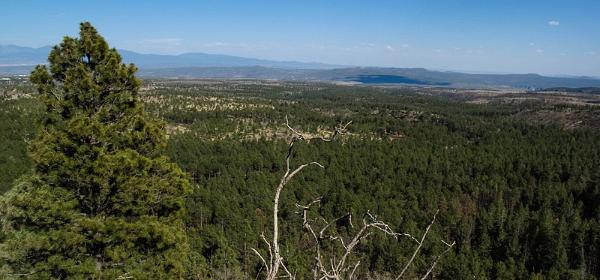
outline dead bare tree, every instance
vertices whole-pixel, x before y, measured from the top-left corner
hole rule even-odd
[[[304,206],[296,204],[297,208],[302,211],[303,226],[311,235],[315,242],[315,264],[313,268],[314,279],[354,279],[354,275],[360,264],[360,260],[353,264],[349,264],[349,258],[358,244],[363,240],[377,231],[381,232],[396,239],[400,237],[407,237],[414,241],[417,245],[410,259],[396,278],[402,278],[418,254],[435,219],[438,212],[437,210],[431,222],[426,229],[420,240],[407,233],[397,233],[386,223],[380,220],[368,211],[363,217],[361,228],[347,241],[341,236],[328,233],[328,229],[339,220],[347,219],[353,229],[351,212],[330,222],[322,218],[320,220],[324,222],[317,234],[308,216],[308,212],[313,205],[320,205],[322,198],[318,198]],[[293,135],[289,145],[286,160],[286,170],[277,186],[274,198],[273,219],[273,235],[270,243],[262,232],[261,238],[267,247],[269,255],[268,261],[254,248],[250,248],[260,259],[266,271],[266,280],[272,280],[283,277],[295,279],[295,275],[286,267],[284,259],[281,255],[279,247],[279,220],[278,216],[280,197],[281,193],[288,182],[297,174],[306,167],[312,165],[324,168],[322,164],[315,162],[305,163],[292,170],[290,162],[294,149],[294,144],[298,141],[320,140],[327,142],[332,141],[339,135],[345,134],[351,121],[345,124],[341,123],[336,126],[329,137],[318,136],[314,137],[308,137],[290,126],[286,115],[286,125]],[[325,240],[333,241],[340,244],[343,249],[341,256],[330,256],[327,260],[320,251]],[[430,275],[437,264],[438,260],[454,246],[455,242],[450,244],[442,240],[447,247],[445,251],[436,257],[432,265],[422,279]],[[280,267],[284,269],[285,275],[280,276]]]
[[[431,228],[435,221],[438,212],[437,210],[430,224],[428,225],[420,239],[414,237],[408,233],[400,233],[395,231],[386,223],[380,220],[374,215],[367,211],[362,220],[362,227],[347,241],[342,237],[338,235],[329,235],[326,233],[329,228],[338,221],[347,218],[351,227],[354,228],[352,221],[352,214],[348,213],[341,217],[329,222],[322,218],[311,220],[309,218],[308,212],[312,206],[320,204],[320,197],[311,202],[305,206],[296,204],[296,207],[302,211],[303,226],[310,234],[313,238],[315,243],[315,264],[313,268],[313,275],[314,279],[354,279],[354,275],[361,261],[357,261],[354,265],[348,263],[348,258],[352,255],[353,251],[358,244],[372,234],[378,231],[395,239],[402,237],[407,237],[414,241],[417,245],[411,257],[402,270],[395,279],[401,279],[405,274],[419,252]],[[332,241],[340,244],[342,249],[341,257],[335,255],[325,258],[321,252],[321,248],[324,241]],[[436,257],[433,263],[426,273],[421,279],[425,279],[433,270],[437,264],[438,260],[454,246],[456,242],[448,243],[443,240],[440,241],[447,246],[446,250]],[[320,230],[316,231],[311,224],[319,220],[325,222]]]
[[[337,135],[345,133],[348,125],[350,125],[351,121],[343,125],[341,124],[335,128],[332,134],[329,138],[323,137],[307,137],[290,126],[286,115],[286,126],[293,134],[292,139],[289,144],[288,151],[286,158],[286,170],[281,178],[276,190],[274,198],[273,219],[273,231],[272,242],[269,242],[262,232],[261,237],[262,239],[268,247],[269,257],[268,263],[266,260],[256,249],[252,248],[253,252],[258,255],[266,270],[267,275],[266,279],[273,280],[278,277],[280,265],[284,269],[288,277],[291,279],[295,278],[285,265],[283,257],[281,257],[279,246],[279,221],[278,217],[280,194],[286,185],[296,174],[309,165],[313,165],[324,168],[319,162],[312,162],[301,165],[292,170],[290,162],[294,149],[294,144],[298,141],[309,141],[313,139],[317,139],[328,142],[334,140]]]

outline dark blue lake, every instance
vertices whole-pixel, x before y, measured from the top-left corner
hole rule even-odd
[[[393,75],[361,75],[357,76],[348,78],[353,81],[360,82],[366,84],[385,84],[400,83],[404,84],[427,85],[449,85],[449,83],[435,83],[413,79],[401,76]]]

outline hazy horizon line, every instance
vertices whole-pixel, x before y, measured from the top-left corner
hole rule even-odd
[[[451,72],[469,74],[494,75],[525,75],[532,74],[549,77],[564,78],[583,78],[600,79],[600,75],[584,75],[561,73],[546,73],[513,71],[509,72],[503,71],[476,70],[470,69],[449,68],[439,67],[405,66],[373,65],[342,64],[323,62],[314,60],[310,61],[287,59],[277,59],[261,57],[255,57],[224,53],[219,53],[203,51],[173,52],[167,53],[147,52],[129,49],[113,47],[118,50],[131,52],[143,55],[179,56],[187,54],[196,54],[219,55],[251,59],[264,60],[276,62],[289,62],[330,65],[332,69],[357,68],[385,68],[408,69],[423,69],[431,71],[444,72]],[[59,44],[47,44],[39,47],[20,45],[12,43],[0,43],[0,46],[10,46],[34,49],[39,49],[47,47],[51,48]],[[0,64],[0,67],[34,66],[38,64]]]

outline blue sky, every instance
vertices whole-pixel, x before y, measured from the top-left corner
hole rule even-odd
[[[314,61],[350,65],[405,67],[423,67],[433,69],[494,73],[536,73],[556,75],[587,75],[600,77],[600,0],[594,0],[492,0],[336,1],[332,0],[310,1],[226,1],[49,1],[5,0],[0,5],[0,44],[12,44],[36,47],[58,43],[63,35],[76,35],[79,21],[91,21],[114,47],[146,53],[177,54],[187,52],[201,52],[227,54],[278,60]]]

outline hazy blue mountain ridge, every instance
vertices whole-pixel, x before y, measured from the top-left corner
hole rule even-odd
[[[327,81],[337,81],[370,84],[405,84],[423,86],[476,87],[546,88],[566,87],[571,88],[600,87],[600,79],[585,77],[551,77],[534,74],[475,74],[446,71],[435,71],[421,68],[352,67],[311,62],[277,61],[218,54],[196,53],[188,53],[177,55],[144,54],[120,49],[124,62],[129,63],[135,63],[140,69],[139,74],[143,77],[170,78],[221,78],[225,79],[236,78]],[[12,45],[0,45],[0,75],[28,74],[34,65],[46,63],[51,47],[31,48]]]

